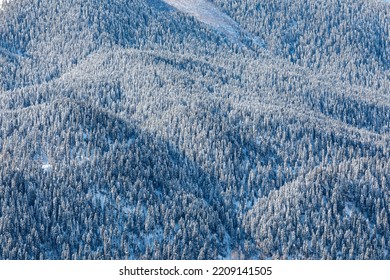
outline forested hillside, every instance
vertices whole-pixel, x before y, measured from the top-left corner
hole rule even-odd
[[[181,1],[180,5],[173,0],[13,0],[2,4],[0,16],[0,259],[390,259],[390,61],[389,4],[374,0],[275,0]]]

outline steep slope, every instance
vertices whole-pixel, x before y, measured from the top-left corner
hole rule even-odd
[[[35,84],[40,84],[59,77],[102,46],[108,47],[118,45],[146,50],[159,49],[166,49],[170,51],[197,55],[213,53],[213,48],[200,42],[214,42],[222,39],[216,34],[211,34],[195,21],[176,14],[166,13],[153,9],[148,2],[143,0],[131,1],[112,1],[108,0],[96,1],[92,0],[84,1],[72,0],[53,5],[51,1],[42,1],[23,0],[9,3],[7,10],[0,20],[0,49],[4,49],[18,58],[19,67],[16,67],[16,72],[6,68],[0,70],[3,76],[13,77],[2,82],[7,81],[7,85],[2,85],[5,90]],[[193,49],[193,44],[199,45]]]
[[[219,196],[218,185],[213,185],[216,193],[210,193],[208,183],[213,180],[167,142],[139,131],[133,124],[77,102],[65,99],[59,99],[46,105],[36,106],[20,111],[7,112],[0,115],[1,123],[10,118],[14,126],[8,131],[1,129],[1,134],[7,133],[9,140],[19,137],[25,139],[20,143],[5,141],[0,155],[4,163],[1,169],[2,233],[0,240],[2,247],[2,258],[66,259],[75,258],[97,259],[154,257],[159,258],[197,258],[205,243],[212,254],[206,252],[204,257],[215,258],[224,254],[225,230],[217,209],[224,208]],[[188,244],[182,231],[196,227],[198,243]],[[31,214],[18,213],[23,209]],[[20,236],[21,240],[15,240],[14,236]],[[158,251],[156,242],[162,245]],[[161,216],[171,222],[165,223]]]
[[[329,74],[334,72],[345,81],[354,84],[359,84],[377,87],[384,80],[389,81],[390,49],[389,39],[390,29],[389,18],[390,6],[382,1],[370,0],[317,1],[309,0],[290,1],[286,0],[271,1],[249,0],[210,0],[239,23],[241,27],[249,32],[262,38],[270,51],[293,62],[320,72]]]
[[[389,197],[388,193],[389,165],[384,162],[377,165],[372,165],[372,159],[359,157],[348,162],[341,162],[336,165],[320,166],[311,172],[288,184],[272,194],[266,199],[261,199],[248,214],[243,225],[252,236],[255,241],[253,245],[258,251],[260,258],[290,259],[295,258],[305,259],[312,258],[335,259],[389,259],[388,247],[389,233],[388,213]],[[372,254],[379,247],[382,248],[374,258]],[[355,174],[351,179],[344,174]],[[278,224],[278,228],[273,228],[273,224]],[[336,231],[336,236],[331,233]]]

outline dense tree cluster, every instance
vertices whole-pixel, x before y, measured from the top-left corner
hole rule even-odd
[[[390,56],[389,34],[390,30],[389,15],[389,4],[381,0],[324,0],[314,1],[310,0],[290,1],[283,0],[269,1],[237,0],[226,1],[222,0],[210,0],[217,4],[249,31],[263,39],[271,52],[293,62],[310,68],[317,72],[330,74],[335,71],[342,80],[349,83],[376,87],[385,77],[389,78]]]
[[[390,190],[389,5],[376,1],[317,1],[311,0],[289,1],[212,1],[239,23],[245,37],[256,36],[265,41],[264,46],[256,45],[253,40],[230,40],[218,31],[156,0],[64,0],[19,0],[5,4],[0,11],[0,212],[0,259],[266,259],[388,259],[390,255]]]

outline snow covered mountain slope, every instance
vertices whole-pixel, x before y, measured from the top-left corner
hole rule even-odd
[[[238,24],[231,18],[227,15],[221,11],[213,4],[208,1],[204,0],[161,0],[164,2],[178,10],[182,12],[193,16],[200,21],[206,24],[211,26],[227,36],[229,39],[238,40],[240,36],[240,28]]]
[[[390,7],[381,0],[279,0],[207,0],[193,2],[150,0],[3,0],[0,23],[0,260],[60,259],[93,260],[116,260],[313,259],[346,260],[361,259],[390,260],[390,43],[388,18]],[[265,50],[258,46],[257,40],[268,42]]]

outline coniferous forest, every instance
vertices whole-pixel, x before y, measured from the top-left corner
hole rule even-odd
[[[380,0],[109,0],[5,0],[0,7],[0,259],[26,260],[35,259],[209,259],[390,259],[390,4]]]

